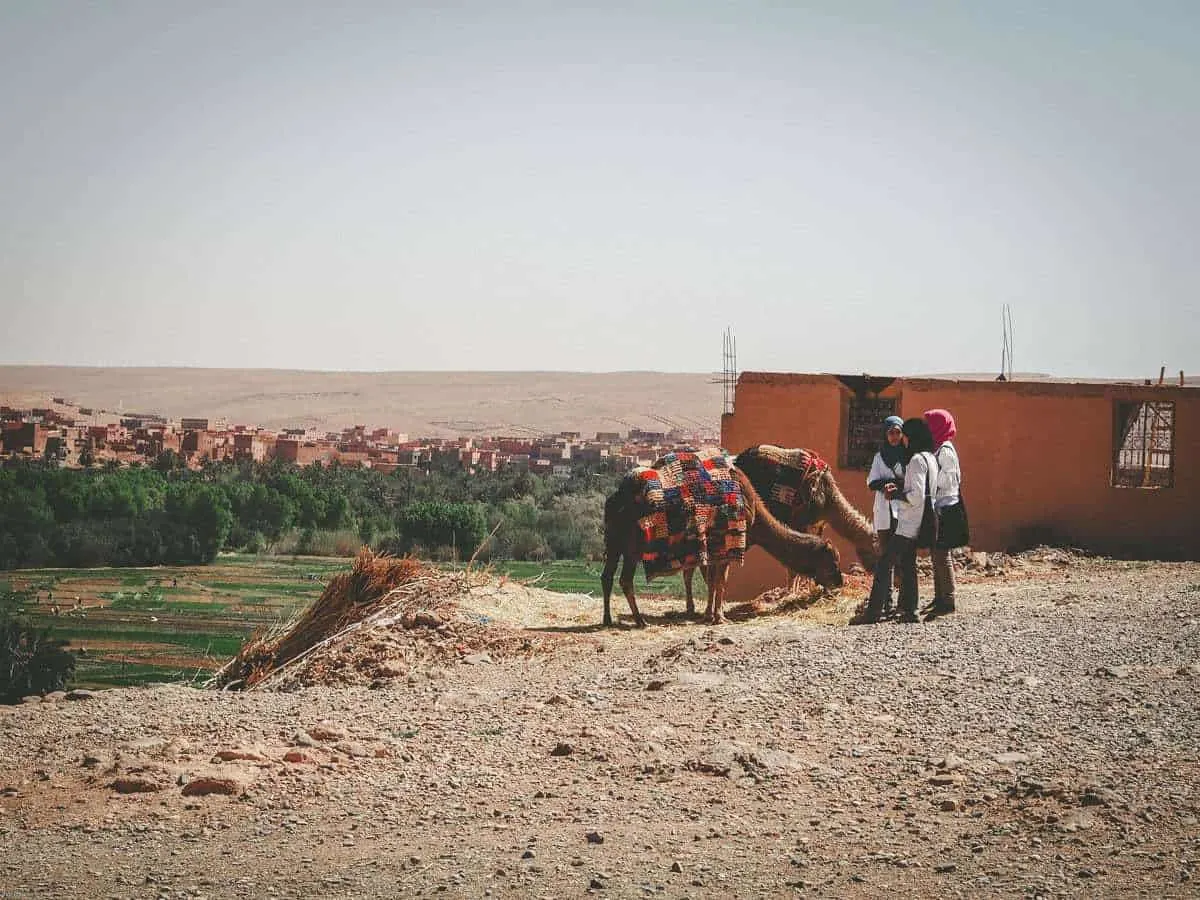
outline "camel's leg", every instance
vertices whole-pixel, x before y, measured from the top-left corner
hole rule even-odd
[[[709,571],[709,581],[708,588],[710,596],[710,607],[712,611],[711,624],[718,625],[726,622],[723,612],[723,607],[730,569],[729,563],[713,565]]]
[[[641,628],[647,625],[638,608],[634,591],[634,576],[636,571],[637,557],[635,553],[627,551],[624,558],[619,582],[626,597],[636,625]]]
[[[606,547],[605,562],[601,577],[603,596],[603,626],[612,626],[611,605],[611,597],[615,572],[618,562],[621,557],[621,550],[611,545]]]
[[[704,577],[707,589],[707,601],[706,610],[704,618],[705,623],[711,624],[713,620],[714,610],[714,597],[712,587],[714,580],[712,572],[712,565],[704,566]]]
[[[695,572],[695,568],[685,568],[682,573],[685,588],[686,602],[686,611],[688,615],[694,615],[695,611],[695,607],[693,591],[693,579]]]

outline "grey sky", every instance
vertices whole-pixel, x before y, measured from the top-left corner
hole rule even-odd
[[[384,3],[14,2],[0,6],[0,210],[0,363],[241,366],[337,369],[523,369],[704,371],[719,368],[722,328],[734,326],[742,368],[793,371],[991,371],[1000,365],[1000,304],[1013,304],[1016,369],[1095,377],[1200,368],[1200,2],[921,3],[633,3],[574,10],[563,4],[440,3],[436,9]]]

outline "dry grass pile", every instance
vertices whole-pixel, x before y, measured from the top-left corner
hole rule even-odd
[[[533,636],[504,624],[490,622],[462,607],[471,590],[471,572],[447,572],[413,558],[393,558],[362,549],[349,572],[334,576],[319,599],[285,627],[250,638],[236,657],[215,675],[211,685],[225,689],[289,689],[316,684],[369,685],[400,677],[432,665],[444,665],[482,654],[494,657],[535,652],[553,640],[549,637]]]

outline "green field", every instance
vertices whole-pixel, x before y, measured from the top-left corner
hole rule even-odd
[[[27,606],[24,614],[40,625],[48,626],[77,653],[76,687],[103,687],[133,685],[159,681],[198,682],[233,656],[251,633],[286,622],[319,596],[331,575],[350,569],[351,559],[224,555],[209,566],[19,570],[0,574],[0,586],[37,591],[37,601]],[[600,596],[601,564],[582,561],[556,561],[547,563],[496,562],[480,570],[547,590]],[[683,597],[682,579],[676,577],[654,582],[651,592],[639,570],[636,580],[637,592]]]

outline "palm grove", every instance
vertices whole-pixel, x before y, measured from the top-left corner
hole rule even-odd
[[[434,460],[428,470],[400,469],[388,475],[357,467],[312,465],[303,469],[281,461],[206,464],[199,472],[185,468],[169,450],[151,466],[68,469],[38,461],[14,461],[0,471],[0,569],[51,566],[129,566],[209,563],[221,551],[338,555],[351,554],[364,543],[391,553],[413,553],[442,560],[469,557],[494,530],[480,557],[532,560],[597,558],[601,553],[603,499],[616,485],[619,475],[606,468],[580,466],[568,477],[543,477],[524,471],[470,474],[461,470],[454,456]]]

